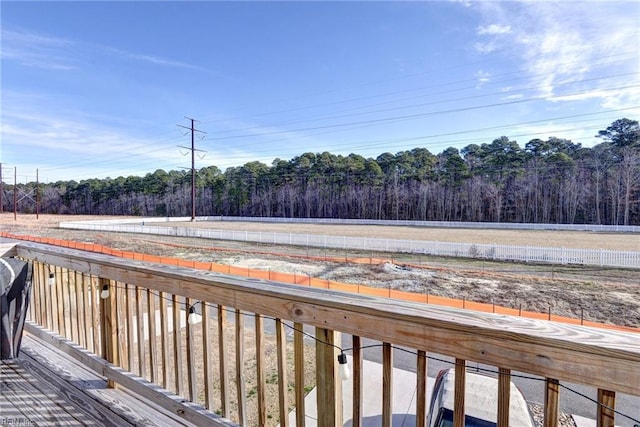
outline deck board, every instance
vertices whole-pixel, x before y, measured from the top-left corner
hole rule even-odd
[[[40,425],[44,426],[75,425],[125,426],[191,425],[156,406],[122,389],[107,388],[106,379],[83,366],[73,359],[29,334],[25,334],[19,358],[0,362],[0,425]]]

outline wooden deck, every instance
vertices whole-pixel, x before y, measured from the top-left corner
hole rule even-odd
[[[192,425],[157,406],[122,388],[107,388],[107,380],[95,372],[88,369],[77,361],[33,336],[25,333],[19,358],[0,361],[0,425],[22,426],[35,425],[41,426],[80,425],[123,426],[167,426]]]

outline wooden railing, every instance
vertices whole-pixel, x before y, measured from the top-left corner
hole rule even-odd
[[[105,375],[113,386],[130,388],[198,425],[289,425],[289,411],[296,409],[296,425],[303,426],[305,392],[314,385],[317,389],[318,426],[343,426],[341,381],[338,376],[338,356],[344,348],[351,348],[353,383],[351,425],[362,426],[362,403],[368,391],[363,388],[363,339],[381,343],[383,372],[382,426],[392,426],[394,348],[411,349],[416,356],[416,424],[423,427],[428,410],[426,380],[428,355],[434,353],[454,358],[457,375],[455,426],[463,426],[465,364],[475,362],[492,365],[499,374],[498,426],[508,426],[509,380],[512,370],[542,377],[545,390],[545,427],[558,425],[560,380],[598,388],[597,420],[599,426],[614,426],[616,392],[640,396],[640,335],[548,322],[315,289],[144,262],[31,243],[17,244],[15,254],[34,263],[34,284],[27,331],[37,334]],[[188,311],[198,311],[199,325],[187,322]],[[341,344],[341,333],[352,334],[352,342]]]

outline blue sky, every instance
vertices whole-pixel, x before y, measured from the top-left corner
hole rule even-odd
[[[163,2],[157,1],[61,2],[1,1],[1,160],[4,181],[12,184],[15,167],[19,182],[35,181],[37,169],[40,182],[126,176],[190,167],[189,135],[177,125],[190,126],[185,116],[197,119],[198,130],[196,168],[214,165],[222,169],[256,160],[270,165],[275,158],[288,160],[305,152],[357,153],[369,158],[424,146],[436,155],[451,146],[488,143],[504,134],[524,146],[530,139],[554,136],[593,146],[597,132],[618,118],[640,119],[640,2],[616,2],[483,2],[461,1],[381,2]]]

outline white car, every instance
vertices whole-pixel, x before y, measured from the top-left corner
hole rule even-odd
[[[465,373],[465,427],[497,427],[497,422],[498,381],[496,378],[470,372]],[[427,426],[432,427],[448,427],[453,426],[455,368],[439,371],[435,382],[431,400]],[[535,424],[526,402],[521,392],[512,382],[510,389],[510,410],[509,425],[513,427],[534,427]]]

